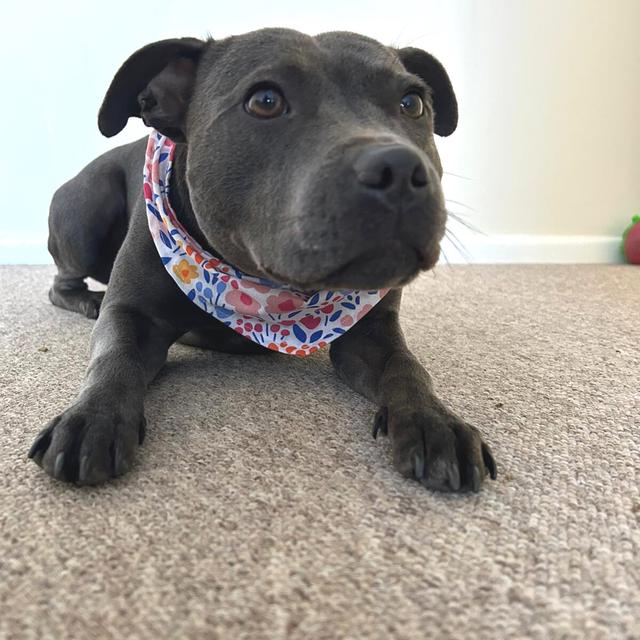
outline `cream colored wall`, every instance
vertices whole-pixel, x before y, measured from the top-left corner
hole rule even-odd
[[[459,132],[441,145],[448,166],[473,179],[466,182],[450,176],[447,180],[448,192],[476,209],[467,219],[486,232],[504,234],[539,234],[618,235],[634,213],[640,212],[640,0],[481,0],[454,4],[450,21],[455,25],[463,57],[454,64],[461,90],[461,115]]]

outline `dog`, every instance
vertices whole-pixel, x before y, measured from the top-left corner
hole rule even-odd
[[[116,73],[98,114],[99,130],[107,137],[121,132],[130,117],[140,117],[151,130],[151,137],[107,151],[55,192],[50,206],[48,247],[58,269],[48,296],[54,305],[98,319],[92,332],[90,364],[77,399],[40,432],[27,455],[54,478],[82,485],[100,484],[129,470],[145,434],[144,399],[146,388],[165,362],[170,345],[177,341],[204,348],[243,354],[285,352],[296,358],[328,346],[333,367],[349,386],[376,404],[373,432],[390,436],[396,470],[435,491],[478,491],[487,476],[496,479],[496,462],[478,430],[454,414],[435,396],[428,373],[407,348],[398,319],[403,286],[437,263],[446,221],[441,165],[433,135],[449,136],[457,127],[457,102],[448,74],[437,58],[418,48],[391,48],[352,32],[329,32],[312,37],[289,29],[265,29],[220,40],[180,38],[151,43],[131,55]],[[87,276],[109,285],[105,293],[87,289]]]

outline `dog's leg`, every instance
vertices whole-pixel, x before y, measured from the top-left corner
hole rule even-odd
[[[416,478],[429,488],[448,491],[478,490],[488,472],[492,478],[496,478],[496,465],[488,445],[484,443],[478,430],[451,412],[433,393],[429,375],[407,348],[399,323],[398,314],[401,292],[397,290],[391,292],[359,322],[331,345],[331,360],[338,373],[350,386],[376,403],[379,408],[374,421],[373,436],[380,432],[389,433],[392,442],[394,465],[404,476]]]
[[[124,473],[131,466],[137,444],[142,443],[145,422],[143,404],[147,384],[153,379],[165,361],[168,348],[180,333],[166,323],[155,320],[128,306],[107,303],[96,324],[91,341],[91,358],[86,379],[76,401],[64,412],[49,423],[37,437],[28,455],[48,473],[56,478],[81,484],[96,484]]]
[[[90,319],[95,319],[99,316],[99,311],[104,295],[104,291],[95,291],[89,290],[83,276],[65,276],[58,264],[60,271],[54,278],[54,282],[48,293],[51,303],[64,309],[80,313]]]
[[[104,295],[103,291],[93,291],[88,289],[85,278],[90,277],[107,284],[116,254],[124,238],[127,229],[126,196],[122,171],[115,165],[99,158],[88,166],[77,176],[62,186],[54,195],[50,206],[48,247],[58,269],[58,273],[49,292],[49,299],[55,305],[68,310],[78,312],[92,319],[97,318]]]

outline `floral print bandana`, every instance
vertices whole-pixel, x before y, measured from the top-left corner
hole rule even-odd
[[[389,290],[353,291],[347,290],[304,292],[271,281],[246,274],[206,252],[185,230],[175,216],[169,201],[169,186],[175,143],[154,130],[148,140],[144,170],[143,187],[150,231],[159,255],[166,270],[186,296],[197,306],[241,335],[269,349],[298,356],[306,356],[322,348],[345,332],[371,310]]]

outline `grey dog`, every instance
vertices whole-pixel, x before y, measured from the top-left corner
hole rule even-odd
[[[170,202],[181,224],[205,250],[246,273],[302,290],[391,288],[390,292],[363,318],[330,345],[330,360],[345,382],[377,405],[372,432],[390,435],[397,471],[439,491],[478,491],[487,475],[496,478],[496,463],[478,430],[451,412],[433,393],[429,375],[406,346],[398,316],[403,286],[437,262],[446,221],[441,166],[433,135],[449,136],[457,127],[457,103],[447,72],[433,56],[417,48],[391,48],[356,33],[333,32],[311,37],[288,29],[267,29],[221,40],[186,38],[163,40],[138,49],[117,71],[99,112],[99,128],[106,137],[116,135],[133,115],[177,143],[170,186]],[[145,433],[144,391],[165,362],[169,346],[177,340],[200,347],[236,353],[271,353],[198,308],[179,290],[161,263],[147,224],[141,177],[147,141],[141,140],[103,153],[54,194],[49,214],[49,249],[59,270],[49,294],[53,304],[97,319],[91,340],[91,355],[87,375],[76,401],[39,433],[28,455],[54,478],[80,484],[97,484],[128,471]],[[109,285],[105,294],[87,289],[87,276]]]

